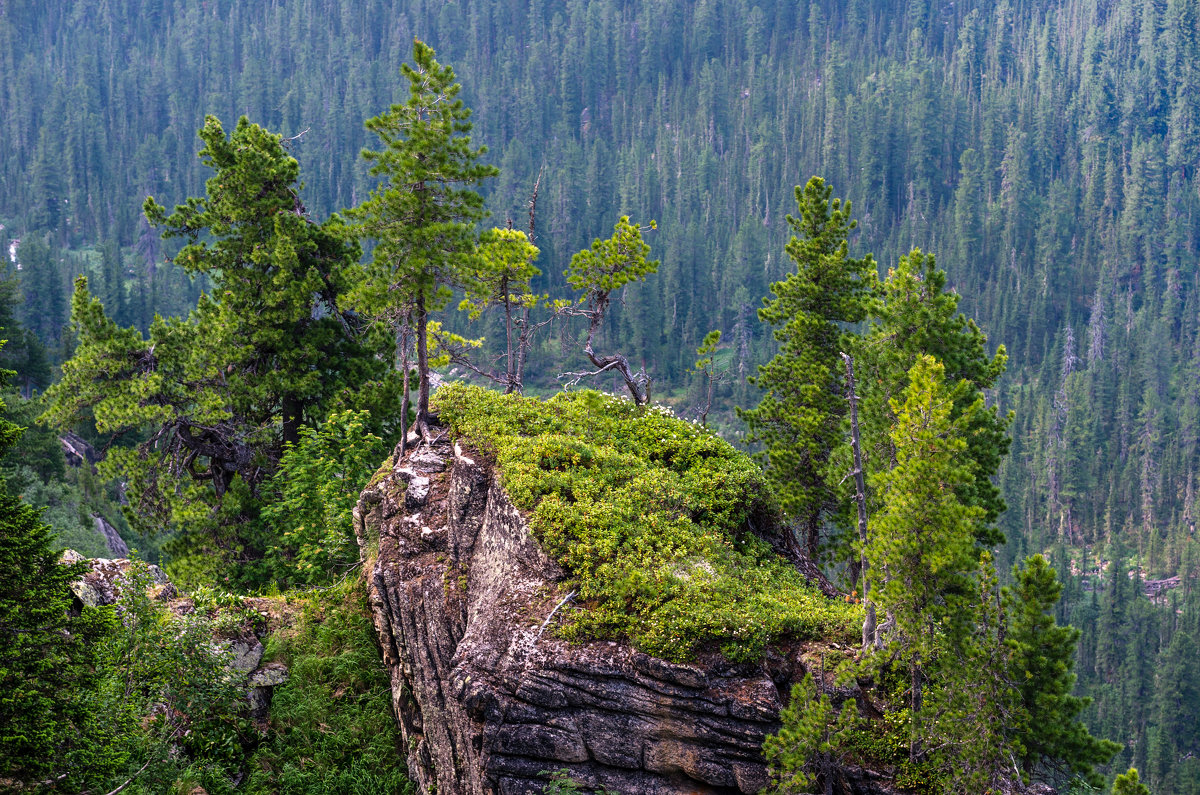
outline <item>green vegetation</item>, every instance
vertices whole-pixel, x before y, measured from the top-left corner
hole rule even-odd
[[[101,608],[114,616],[116,627],[100,646],[99,685],[89,705],[96,720],[103,720],[111,729],[102,748],[122,762],[110,775],[90,778],[91,787],[109,789],[130,780],[129,792],[148,795],[168,791],[177,780],[192,779],[212,793],[228,793],[230,781],[244,763],[245,751],[259,739],[245,711],[245,674],[228,669],[232,654],[221,639],[236,631],[244,616],[234,611],[211,614],[201,608],[188,615],[173,615],[165,603],[147,593],[154,582],[144,564],[135,566],[126,577],[117,606]]]
[[[619,374],[635,403],[643,406],[650,402],[650,377],[643,368],[635,375],[626,356],[620,353],[606,355],[597,353],[593,346],[612,305],[613,294],[628,285],[643,281],[658,270],[659,261],[646,259],[651,247],[642,239],[642,232],[658,228],[653,220],[645,227],[631,223],[628,216],[622,216],[614,227],[613,235],[606,239],[596,238],[589,248],[576,252],[564,274],[570,286],[581,293],[576,304],[565,310],[568,315],[584,318],[587,322],[587,332],[582,350],[588,360],[597,370],[592,373],[572,373],[575,384],[583,377],[595,377],[609,371]]]
[[[562,263],[627,214],[659,220],[657,279],[629,287],[609,307],[601,342],[617,340],[662,400],[706,394],[691,349],[713,328],[723,333],[712,358],[738,377],[716,388],[706,419],[732,439],[735,405],[749,407],[758,394],[744,378],[772,360],[783,342],[753,319],[760,299],[793,268],[781,253],[795,229],[783,220],[798,176],[817,173],[853,200],[861,222],[846,242],[896,268],[898,304],[855,354],[862,390],[866,468],[887,469],[892,421],[888,409],[920,355],[935,356],[956,399],[951,421],[985,394],[997,414],[977,413],[956,491],[960,504],[984,509],[976,546],[995,550],[1002,579],[1012,564],[1043,551],[1064,580],[1057,625],[1082,627],[1075,695],[1094,700],[1079,712],[1092,731],[1126,742],[1113,770],[1136,766],[1155,792],[1195,792],[1200,785],[1199,693],[1193,661],[1200,636],[1200,538],[1194,532],[1200,463],[1200,15],[1190,0],[309,0],[305,4],[108,0],[100,5],[12,1],[0,5],[0,253],[14,240],[20,266],[7,268],[0,294],[0,326],[9,342],[0,364],[18,370],[17,384],[25,399],[52,383],[55,365],[95,351],[67,331],[71,282],[82,274],[116,329],[147,332],[160,344],[126,338],[138,357],[152,350],[181,374],[177,389],[148,377],[137,384],[148,405],[188,397],[178,417],[256,446],[221,498],[214,487],[226,451],[170,461],[212,480],[190,483],[179,467],[158,488],[176,515],[170,522],[129,514],[138,530],[182,532],[163,555],[175,573],[196,582],[251,589],[274,577],[273,548],[291,566],[303,547],[288,548],[260,514],[277,493],[255,492],[272,479],[285,441],[300,425],[319,426],[333,409],[365,407],[355,376],[339,381],[308,362],[299,395],[308,417],[270,404],[283,394],[262,388],[277,367],[233,347],[200,350],[199,341],[239,336],[271,349],[271,334],[240,325],[186,340],[194,361],[180,354],[182,337],[163,330],[205,301],[220,301],[216,272],[164,266],[179,241],[161,241],[139,211],[142,196],[172,199],[203,195],[208,166],[196,157],[194,130],[210,115],[228,120],[245,115],[280,132],[287,155],[305,166],[284,192],[306,208],[280,220],[283,232],[309,212],[316,220],[359,202],[376,185],[359,155],[371,134],[359,122],[403,96],[395,68],[412,53],[413,38],[430,42],[463,76],[477,139],[493,147],[478,163],[502,168],[479,188],[496,219],[523,220],[539,173],[538,234],[541,263]],[[856,557],[847,449],[831,447],[837,395],[819,396],[826,421],[805,429],[815,460],[765,477],[782,486],[780,498],[835,574]],[[89,512],[109,513],[121,493],[87,473],[63,471],[47,457],[6,469],[10,491],[47,508],[58,543],[88,539]],[[529,392],[550,390],[568,368],[578,330],[557,321],[527,349],[495,317],[481,317],[482,353],[512,386],[529,352]],[[78,411],[73,428],[134,470],[147,463],[129,453],[163,426],[133,422],[117,437],[93,424],[104,412]],[[952,345],[936,350],[959,306],[1013,353],[1008,373],[992,357],[956,360],[979,330],[961,326]],[[532,276],[529,294],[563,295],[569,285],[559,266]],[[215,418],[222,369],[246,419]],[[396,411],[373,412],[370,431],[390,440]],[[916,242],[940,251],[939,268],[909,252]],[[292,262],[282,234],[274,267]],[[444,319],[446,332],[464,331],[466,320]],[[149,559],[162,539],[136,545]],[[106,341],[115,353],[124,344],[118,333]],[[319,365],[342,363],[324,350]]]
[[[361,581],[354,578],[306,597],[299,626],[271,637],[264,658],[288,664],[288,682],[276,688],[270,705],[269,735],[249,762],[251,772],[245,792],[281,795],[308,795],[313,792],[340,795],[410,794],[413,790],[405,775],[404,757],[391,706],[390,680],[379,655]]]
[[[825,598],[755,533],[775,530],[777,518],[758,466],[710,432],[658,408],[640,408],[629,401],[589,391],[556,395],[545,402],[451,383],[436,393],[436,409],[457,435],[475,443],[496,460],[504,485],[516,506],[528,514],[532,530],[547,551],[570,571],[585,609],[573,612],[563,632],[567,638],[627,637],[641,650],[669,659],[686,659],[702,644],[714,644],[733,660],[758,659],[769,643],[785,634],[801,637],[851,636],[861,618],[857,607]]]
[[[1052,613],[1061,598],[1062,588],[1055,571],[1041,555],[1035,555],[1012,571],[1014,584],[1005,590],[1009,621],[1005,640],[1009,653],[1010,679],[1016,682],[1021,720],[1013,722],[1014,734],[1020,741],[1018,756],[1026,777],[1044,766],[1057,767],[1068,775],[1081,777],[1092,787],[1102,787],[1103,779],[1093,768],[1106,763],[1121,748],[1118,744],[1094,738],[1078,720],[1092,700],[1073,696],[1076,680],[1074,659],[1080,633],[1075,627],[1058,625]],[[1176,708],[1185,708],[1188,699],[1179,699]],[[1181,675],[1175,681],[1187,683],[1187,675]],[[1176,636],[1185,639],[1186,632]]]
[[[352,511],[363,489],[387,449],[382,439],[368,431],[369,412],[349,410],[331,413],[319,428],[305,427],[301,429],[299,442],[286,448],[280,461],[279,469],[268,486],[274,497],[263,509],[263,519],[272,528],[276,540],[269,555],[276,563],[276,582],[318,584],[335,579],[359,563],[359,553],[352,529]]]
[[[136,328],[121,328],[91,293],[85,276],[77,278],[71,317],[79,342],[59,381],[47,390],[45,420],[63,431],[88,420],[100,434],[136,439],[139,444],[112,448],[102,464],[103,475],[127,479],[133,517],[144,526],[170,527],[176,578],[193,585],[222,579],[252,586],[264,578],[256,568],[271,542],[258,524],[259,487],[276,469],[285,444],[298,442],[301,427],[319,422],[339,400],[362,401],[388,394],[387,369],[373,353],[370,335],[356,335],[337,307],[360,251],[336,216],[320,224],[310,221],[298,196],[299,166],[279,137],[242,118],[228,137],[215,117],[206,118],[199,158],[214,170],[203,197],[192,197],[169,214],[150,197],[145,200],[146,219],[166,236],[187,241],[174,260],[185,274],[210,279],[214,289],[202,295],[187,319],[156,317],[146,337]]]
[[[1127,772],[1116,777],[1112,790],[1112,795],[1151,795],[1150,791],[1140,780],[1139,774],[1137,768],[1130,768]]]
[[[200,612],[186,617],[170,617],[164,604],[146,595],[150,580],[145,565],[135,566],[122,589],[119,608],[83,606],[79,615],[72,618],[70,584],[84,573],[84,563],[65,565],[50,547],[50,529],[39,519],[39,512],[0,486],[0,566],[0,694],[0,778],[6,782],[67,791],[105,790],[133,782],[130,792],[161,792],[185,770],[206,780],[226,781],[235,773],[250,735],[244,714],[244,692],[228,668],[228,654],[213,642],[218,627]],[[7,420],[0,420],[0,446],[10,448],[20,430]]]
[[[370,173],[383,179],[367,200],[347,212],[356,223],[352,234],[375,241],[370,262],[356,269],[354,285],[343,302],[385,326],[395,343],[395,366],[408,376],[410,339],[415,342],[418,389],[415,424],[422,434],[428,436],[430,380],[429,313],[442,309],[453,296],[453,288],[479,289],[483,266],[492,261],[477,254],[479,240],[474,223],[486,217],[483,198],[474,188],[498,173],[498,168],[480,161],[487,147],[471,148],[469,110],[463,103],[453,69],[436,62],[432,47],[413,39],[413,64],[400,66],[409,89],[408,101],[366,121],[366,128],[377,135],[384,148],[361,153],[371,165]],[[401,412],[409,410],[407,386]]]
[[[818,691],[810,672],[801,682],[793,686],[788,704],[779,716],[782,726],[779,732],[768,737],[764,745],[764,752],[776,786],[768,791],[772,795],[786,795],[804,790],[817,784],[818,774],[825,783],[825,792],[832,792],[832,776],[839,763],[846,760],[859,720],[857,706],[854,700],[846,700],[838,711],[834,710],[827,695]]]
[[[773,335],[780,344],[778,353],[749,380],[765,392],[757,407],[739,412],[749,427],[749,440],[764,444],[768,478],[779,494],[785,510],[801,526],[808,554],[814,562],[819,559],[823,518],[837,500],[826,470],[832,451],[842,439],[841,421],[848,411],[842,384],[839,353],[850,348],[846,326],[866,319],[875,280],[875,263],[869,255],[855,260],[848,256],[847,235],[855,228],[850,203],[831,198],[832,189],[816,176],[803,187],[796,186],[795,195],[800,217],[787,216],[788,224],[795,232],[785,249],[796,268],[785,280],[771,285],[772,296],[758,312],[760,320],[777,327]]]
[[[101,678],[99,643],[113,632],[116,622],[110,611],[86,607],[78,618],[68,614],[71,603],[70,583],[82,574],[83,564],[60,565],[60,554],[51,549],[51,530],[40,518],[39,512],[12,493],[0,482],[0,713],[0,787],[6,781],[29,782],[59,780],[79,791],[86,783],[120,768],[122,757],[109,747],[117,728],[92,709]],[[20,428],[5,418],[0,418],[0,452],[7,452],[20,436]],[[7,382],[13,372],[0,370],[0,380]]]
[[[542,790],[543,795],[581,795],[586,792],[591,792],[595,795],[620,795],[604,788],[597,790],[588,790],[571,776],[568,769],[560,769],[552,771],[541,771],[540,773],[549,777],[550,781]]]

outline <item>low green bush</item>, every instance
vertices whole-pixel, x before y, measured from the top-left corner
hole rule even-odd
[[[826,598],[753,531],[772,522],[778,514],[760,470],[751,459],[700,426],[675,418],[666,409],[637,407],[628,401],[590,391],[561,394],[544,401],[453,383],[437,390],[435,407],[457,436],[467,438],[496,460],[502,481],[514,504],[528,515],[532,531],[545,549],[571,573],[584,609],[571,612],[560,632],[569,639],[626,638],[646,653],[678,661],[691,657],[701,645],[714,644],[734,662],[760,659],[769,643],[783,636],[852,638],[860,619],[858,607]]]

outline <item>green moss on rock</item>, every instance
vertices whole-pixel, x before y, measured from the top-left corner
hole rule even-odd
[[[562,631],[568,639],[627,638],[642,651],[674,661],[689,658],[701,645],[714,644],[733,661],[760,659],[768,644],[784,636],[852,638],[860,619],[858,607],[826,598],[752,530],[777,521],[778,512],[757,464],[712,433],[658,408],[640,408],[627,401],[589,391],[557,395],[544,401],[454,383],[438,390],[435,404],[443,422],[495,459],[505,489],[516,506],[527,514],[535,538],[573,575],[583,608],[572,612]]]

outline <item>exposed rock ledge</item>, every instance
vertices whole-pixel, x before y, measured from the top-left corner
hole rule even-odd
[[[820,659],[799,644],[759,665],[734,666],[715,653],[684,666],[649,657],[622,643],[600,642],[572,645],[556,638],[550,628],[561,615],[553,613],[563,600],[563,572],[541,550],[480,454],[444,440],[418,449],[365,491],[355,511],[355,529],[367,566],[370,600],[386,663],[391,673],[393,701],[408,753],[409,773],[421,792],[516,795],[542,792],[548,780],[543,771],[565,769],[580,783],[624,793],[752,793],[768,784],[761,748],[765,735],[777,729],[781,698],[810,666],[819,671]],[[843,791],[860,795],[897,792],[880,775],[859,769],[844,771]]]

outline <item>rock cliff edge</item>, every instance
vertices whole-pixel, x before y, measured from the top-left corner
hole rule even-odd
[[[564,571],[543,552],[482,454],[446,439],[418,448],[386,470],[364,492],[355,512],[355,530],[367,569],[371,607],[391,679],[393,702],[407,748],[409,771],[420,792],[519,795],[542,792],[548,780],[545,771],[566,769],[581,785],[624,793],[753,793],[769,782],[760,749],[765,735],[778,728],[777,716],[792,683],[822,664],[810,643],[779,646],[760,664],[734,665],[717,653],[701,654],[690,664],[676,664],[648,656],[623,643],[605,641],[571,644],[555,637],[554,626],[573,606]],[[880,776],[864,770],[847,770],[841,784],[857,794],[895,792]]]

